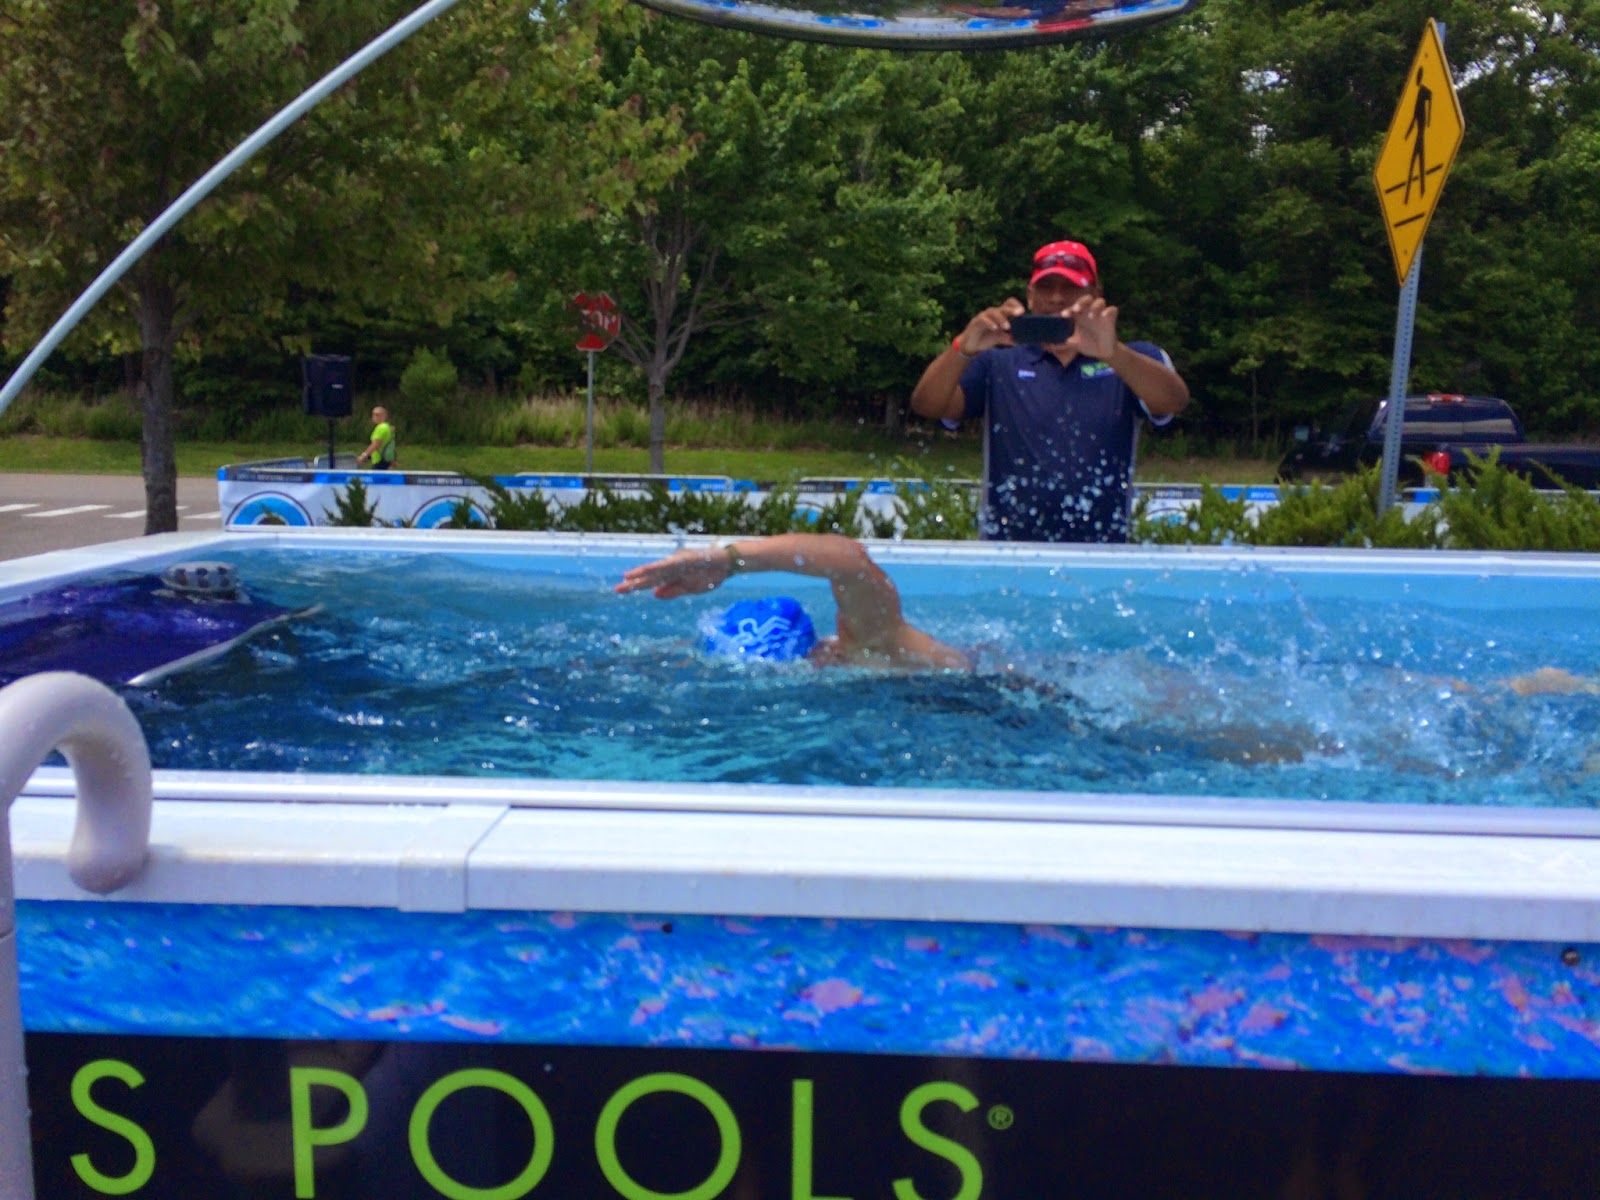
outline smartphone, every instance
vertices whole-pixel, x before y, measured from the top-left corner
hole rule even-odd
[[[1028,314],[1009,318],[1010,335],[1016,344],[1043,344],[1052,345],[1062,343],[1072,336],[1074,323],[1071,317]]]

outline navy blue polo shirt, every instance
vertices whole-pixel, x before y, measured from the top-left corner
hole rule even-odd
[[[1129,494],[1138,421],[1145,416],[1159,426],[1172,418],[1152,418],[1140,400],[1106,362],[1080,355],[1064,367],[1051,351],[1027,345],[986,350],[967,365],[960,380],[968,420],[985,414],[985,503],[980,522],[982,537],[994,540],[1064,542],[1126,542],[1129,528]],[[1131,342],[1128,348],[1170,366],[1170,358],[1152,342]]]

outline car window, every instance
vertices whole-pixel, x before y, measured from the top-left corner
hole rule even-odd
[[[1463,400],[1443,402],[1424,397],[1408,398],[1403,436],[1407,440],[1447,441],[1455,439],[1485,442],[1494,441],[1514,442],[1522,440],[1522,434],[1516,418],[1500,405],[1479,400]],[[1370,439],[1381,440],[1388,408],[1386,403],[1374,414],[1368,434]]]
[[[1379,401],[1372,399],[1363,399],[1355,402],[1347,409],[1341,423],[1334,427],[1343,431],[1344,435],[1349,438],[1359,438],[1371,427],[1381,428],[1381,424],[1376,421],[1377,410]]]
[[[1475,420],[1440,419],[1439,415],[1431,413],[1420,419],[1408,413],[1403,432],[1404,437],[1447,439],[1454,437],[1471,437],[1515,441],[1519,439],[1513,423],[1509,419],[1493,417]]]

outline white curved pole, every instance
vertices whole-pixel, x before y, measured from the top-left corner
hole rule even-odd
[[[44,361],[101,298],[165,233],[217,186],[302,115],[377,58],[456,5],[460,0],[430,0],[334,69],[268,121],[192,185],[144,231],[132,241],[69,308],[27,356],[0,391],[0,413],[4,412]]]
[[[152,798],[151,764],[143,732],[123,701],[106,686],[84,676],[66,672],[48,672],[26,677],[0,690],[0,1196],[7,1200],[30,1200],[34,1197],[18,968],[9,823],[9,807],[33,771],[53,749],[61,749],[73,771],[78,799],[77,817],[67,859],[70,875],[80,887],[103,894],[130,882],[144,866],[148,846]]]

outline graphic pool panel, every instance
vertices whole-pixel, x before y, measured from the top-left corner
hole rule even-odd
[[[24,1022],[32,1032],[756,1049],[1371,1072],[1600,1079],[1600,946],[964,923],[482,912],[442,915],[364,909],[25,902],[18,905]]]

